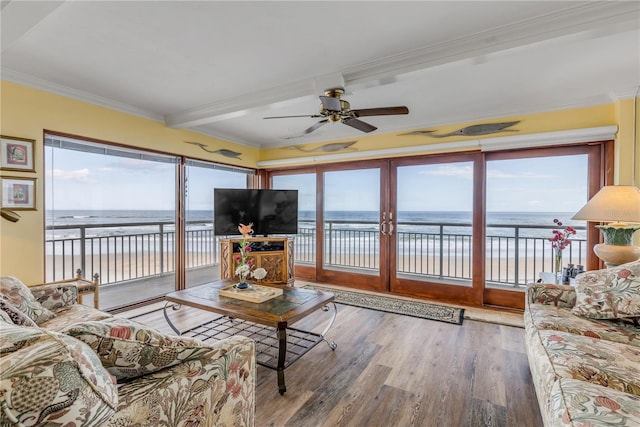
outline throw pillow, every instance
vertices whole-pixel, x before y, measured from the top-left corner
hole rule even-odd
[[[107,371],[103,368],[94,352],[83,343],[68,336],[38,328],[12,325],[3,328],[1,346],[3,356],[0,360],[0,388],[3,394],[2,411],[0,415],[0,425],[47,426],[101,426],[117,411],[118,401],[118,393],[117,386]]]
[[[586,272],[577,276],[576,281],[576,303],[571,312],[584,317],[598,319],[608,319],[634,317],[640,316],[640,261],[637,261],[611,268],[590,272]]]
[[[97,353],[103,365],[119,382],[157,371],[163,368],[206,356],[212,349],[200,341],[192,338],[165,335],[158,331],[128,319],[115,317],[109,319],[83,322],[65,327],[59,331],[87,343]]]
[[[11,320],[15,325],[26,326],[37,326],[35,322],[26,315],[7,301],[0,298],[0,310],[7,314]]]
[[[20,280],[14,277],[5,276],[0,278],[0,296],[26,315],[38,325],[51,319],[56,317],[54,313],[42,306],[35,298],[27,286],[23,284]]]

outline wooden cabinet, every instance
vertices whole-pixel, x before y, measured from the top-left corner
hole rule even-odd
[[[249,258],[253,260],[256,269],[262,267],[267,271],[267,276],[259,282],[262,283],[285,283],[292,286],[294,281],[294,251],[293,238],[250,238],[251,252]],[[236,239],[220,239],[220,275],[221,279],[233,279],[237,262],[236,259],[240,254],[239,244],[241,238]],[[256,282],[254,278],[250,282]]]

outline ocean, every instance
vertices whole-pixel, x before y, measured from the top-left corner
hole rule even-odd
[[[60,210],[47,213],[46,254],[60,259],[80,254],[81,242],[86,241],[85,247],[94,263],[94,253],[123,265],[133,256],[137,261],[138,256],[147,256],[146,261],[158,259],[143,254],[155,254],[172,251],[175,240],[174,212],[151,210]],[[487,216],[486,245],[488,258],[499,263],[496,271],[502,271],[509,261],[551,263],[551,245],[547,240],[558,227],[552,222],[556,218],[579,230],[566,254],[568,262],[583,264],[587,252],[584,222],[569,220],[573,213],[561,212],[489,212]],[[398,258],[414,264],[419,259],[421,267],[444,255],[448,264],[461,265],[472,258],[472,212],[398,212],[394,233]],[[326,216],[324,253],[342,259],[349,259],[351,253],[362,253],[372,259],[381,252],[379,234],[379,213],[371,211],[327,211]],[[213,235],[213,212],[208,210],[187,211],[187,252],[192,252],[197,266],[200,257],[214,256],[218,238]],[[296,236],[296,259],[309,262],[315,260],[315,214],[309,211],[301,211],[298,218],[299,232]],[[531,264],[530,269],[543,271],[545,264]],[[491,280],[506,281],[505,277]],[[423,270],[407,271],[417,273]]]
[[[77,234],[77,229],[68,229],[73,226],[86,225],[94,227],[101,225],[110,226],[93,229],[91,233],[122,235],[126,227],[126,234],[150,231],[150,226],[123,227],[118,224],[158,223],[162,222],[171,224],[165,226],[165,230],[172,230],[175,219],[175,212],[168,210],[57,210],[47,211],[46,220],[47,227],[57,229],[49,234],[49,238],[62,238]],[[520,236],[528,237],[550,236],[550,229],[556,228],[553,219],[560,219],[564,224],[578,228],[577,238],[584,238],[584,221],[571,221],[572,212],[487,212],[487,226],[492,235],[513,236],[514,224],[519,226],[525,234]],[[448,211],[431,212],[413,211],[399,211],[395,222],[398,231],[409,232],[433,232],[438,228],[438,224],[445,224],[447,234],[470,234],[472,212]],[[375,211],[326,211],[324,221],[340,223],[340,227],[344,229],[366,230],[377,229],[379,220],[379,213]],[[209,210],[189,210],[187,214],[186,221],[197,223],[201,227],[212,227],[213,212]],[[300,228],[310,227],[315,221],[315,213],[311,211],[300,211],[298,219]]]

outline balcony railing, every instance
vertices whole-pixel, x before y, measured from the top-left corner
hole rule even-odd
[[[47,280],[57,280],[73,276],[76,269],[80,268],[88,275],[99,274],[103,285],[171,273],[175,271],[174,250],[176,237],[173,223],[151,222],[147,223],[90,224],[47,227],[48,235],[46,240]],[[397,224],[395,257],[398,276],[422,280],[451,280],[470,283],[472,272],[472,229],[470,224],[448,223],[402,222]],[[514,225],[489,224],[485,242],[486,274],[487,285],[516,288],[536,280],[539,272],[552,270],[552,249],[548,238],[555,227],[518,224]],[[373,273],[380,268],[379,257],[380,252],[378,223],[362,221],[331,221],[325,223],[323,267]],[[186,241],[187,269],[219,264],[218,239],[214,234],[211,223],[187,222]],[[316,230],[314,222],[300,223],[295,245],[295,261],[299,264],[314,265],[316,257]],[[585,227],[575,227],[579,233],[565,252],[564,263],[586,264],[586,240],[581,236]]]

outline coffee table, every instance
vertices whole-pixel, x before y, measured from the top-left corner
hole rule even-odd
[[[286,390],[284,374],[285,369],[322,341],[326,342],[333,351],[337,348],[337,344],[324,338],[335,321],[337,310],[332,293],[293,287],[286,285],[268,285],[284,290],[282,295],[261,303],[256,303],[219,295],[220,289],[233,283],[231,280],[221,280],[212,283],[169,293],[165,297],[164,316],[170,326],[176,334],[191,336],[204,341],[210,340],[217,341],[233,335],[242,335],[254,339],[256,343],[256,359],[258,364],[277,370],[278,391],[282,395]],[[185,331],[180,331],[169,318],[168,309],[178,310],[183,305],[196,308],[221,315],[204,324]],[[291,325],[319,309],[328,311],[333,308],[332,317],[322,334],[289,327]]]

